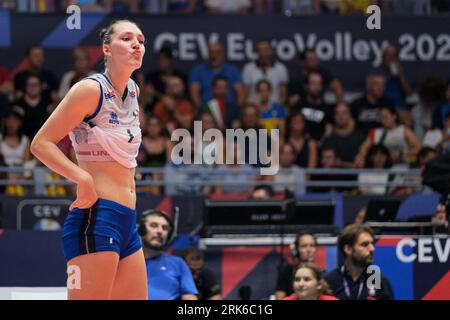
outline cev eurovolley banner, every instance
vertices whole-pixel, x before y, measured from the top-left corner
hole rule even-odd
[[[381,30],[369,30],[366,25],[366,17],[340,16],[293,17],[277,16],[234,16],[170,15],[166,16],[139,15],[128,17],[140,25],[147,39],[147,51],[142,69],[145,73],[155,67],[154,53],[164,45],[173,48],[177,67],[187,72],[196,64],[207,58],[208,43],[218,41],[225,45],[227,60],[241,67],[245,63],[256,58],[255,43],[262,38],[271,40],[275,50],[276,58],[287,65],[292,76],[298,68],[295,59],[298,53],[309,47],[314,47],[322,63],[331,70],[343,82],[345,89],[356,90],[364,90],[366,75],[380,67],[382,59],[382,52],[389,42],[396,44],[406,76],[415,84],[426,76],[432,74],[441,76],[447,79],[450,66],[450,17],[381,17]],[[25,49],[32,44],[40,44],[46,48],[46,68],[52,70],[60,76],[72,67],[71,48],[77,45],[87,46],[90,51],[92,68],[102,69],[102,52],[98,36],[98,30],[113,20],[126,17],[117,15],[93,14],[80,14],[80,29],[69,30],[66,24],[70,14],[45,14],[29,15],[13,14],[2,10],[0,14],[0,62],[12,71],[23,62]]]

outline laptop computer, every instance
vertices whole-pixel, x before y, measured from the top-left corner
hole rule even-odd
[[[373,199],[369,201],[365,217],[364,222],[370,221],[377,222],[390,222],[395,221],[398,211],[402,201],[394,199]]]

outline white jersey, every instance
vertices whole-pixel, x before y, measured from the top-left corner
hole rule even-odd
[[[101,72],[85,78],[97,81],[100,85],[101,97],[96,112],[87,118],[71,131],[69,135],[78,160],[85,161],[115,161],[127,168],[133,168],[137,166],[136,157],[137,157],[142,138],[139,123],[138,89],[136,83],[131,79],[128,80],[124,101],[116,92],[107,76]]]

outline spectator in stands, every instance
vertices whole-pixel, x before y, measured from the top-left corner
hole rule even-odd
[[[25,125],[23,129],[26,136],[32,141],[32,140],[37,132],[42,126],[48,117],[49,113],[52,109],[51,109],[49,100],[43,95],[43,85],[40,78],[36,75],[30,75],[25,82],[24,93],[22,97],[13,104],[18,107],[21,111],[19,111],[23,116],[23,121]]]
[[[326,193],[331,192],[352,192],[354,187],[342,187],[333,185],[333,181],[339,181],[348,182],[356,180],[356,176],[347,174],[324,173],[322,174],[313,174],[309,177],[311,181],[316,181],[325,182],[330,181],[329,186],[317,187],[312,187],[308,188],[310,192]],[[326,169],[337,169],[342,168],[342,162],[337,153],[336,149],[333,147],[322,147],[320,150],[320,158],[321,168]]]
[[[431,14],[432,7],[431,6],[431,0],[403,0],[401,1],[387,0],[380,1],[382,8],[383,15],[392,15],[407,16],[411,16],[415,15],[422,16],[426,15],[427,16]]]
[[[339,2],[339,13],[342,15],[366,15],[367,8],[371,5],[376,5],[378,4],[378,0],[338,0]]]
[[[382,66],[385,76],[385,93],[386,97],[390,98],[394,104],[398,108],[404,109],[407,107],[407,103],[406,99],[413,93],[412,87],[407,78],[399,60],[396,46],[391,43],[384,49],[383,54]]]
[[[202,127],[202,135],[197,137],[200,141],[199,141],[193,146],[198,148],[193,151],[207,164],[218,164],[223,163],[224,143],[223,137],[216,137],[211,141],[204,141],[207,139],[204,139],[206,131],[210,129],[215,129],[220,130],[220,129],[215,119],[211,113],[205,112],[200,115],[200,119]]]
[[[367,135],[370,129],[380,127],[381,125],[379,118],[379,108],[382,106],[389,106],[394,107],[394,104],[391,99],[385,96],[385,83],[384,76],[380,74],[370,74],[367,78],[367,92],[362,97],[358,98],[351,103],[351,107],[353,115],[357,123],[357,129],[361,131],[363,134]]]
[[[212,174],[212,167],[203,161],[199,164],[195,164],[195,153],[199,151],[195,147],[194,135],[185,137],[185,135],[175,144],[171,155],[170,162],[166,165],[164,177],[166,187],[164,192],[168,195],[180,194],[195,195],[208,195],[212,192],[212,187],[206,183],[211,180]]]
[[[190,246],[184,256],[184,258],[191,271],[196,287],[198,291],[198,300],[222,300],[221,291],[220,285],[216,279],[214,272],[205,266],[204,256],[203,252]]]
[[[172,146],[172,143],[168,137],[164,133],[164,129],[161,120],[155,116],[151,116],[148,120],[147,125],[143,133],[143,137],[141,146],[139,151],[138,160],[140,165],[148,167],[163,167],[170,158]]]
[[[294,147],[291,143],[287,142],[280,146],[280,170],[274,177],[273,181],[275,184],[274,188],[276,192],[282,192],[288,199],[294,196],[297,190],[298,177],[300,168],[295,164],[296,156]]]
[[[30,146],[30,140],[23,133],[23,119],[20,113],[13,110],[8,110],[2,121],[2,132],[0,136],[0,152],[4,164],[10,167],[23,167],[24,164],[31,159]],[[6,194],[13,196],[23,196],[25,193],[25,189],[23,185],[15,184],[12,182],[6,187]],[[13,181],[20,179],[24,179],[24,174],[12,172],[7,175],[8,180]]]
[[[439,149],[444,153],[449,151],[450,149],[450,110],[449,110],[444,119],[444,127],[441,132],[441,139],[438,145]]]
[[[2,132],[0,136],[0,152],[3,156],[5,164],[12,167],[17,166],[22,166],[24,162],[30,160],[31,156],[30,151],[30,140],[23,132],[23,117],[18,111],[12,110],[8,110],[2,121]]]
[[[174,65],[172,49],[166,46],[163,46],[156,55],[156,61],[157,65],[156,69],[148,73],[145,78],[145,88],[141,94],[142,96],[144,110],[149,113],[153,110],[153,106],[159,101],[166,92],[167,80],[174,76],[181,78],[184,84],[185,92],[183,92],[183,97],[187,94],[186,90],[187,86],[187,76],[181,71],[175,68]]]
[[[31,75],[37,76],[41,80],[42,94],[43,98],[48,101],[55,102],[59,101],[58,90],[59,83],[57,77],[50,71],[43,68],[45,60],[44,50],[41,46],[35,45],[27,49],[26,58],[28,64],[26,69],[16,74],[14,78],[14,85],[16,92],[16,98],[21,98],[25,95],[27,80]]]
[[[161,120],[157,117],[153,116],[148,119],[146,128],[143,132],[143,136],[137,160],[139,164],[145,167],[157,167],[161,168],[164,167],[170,158],[172,149],[172,143],[168,137],[164,133],[164,129]],[[145,180],[162,181],[164,177],[161,173],[153,173],[149,174],[137,175],[137,180]],[[145,186],[143,187],[139,187],[139,192],[149,192],[155,195],[160,195],[164,192],[161,186]]]
[[[450,217],[448,213],[446,208],[446,204],[443,200],[446,198],[444,196],[439,203],[436,209],[436,212],[432,219],[432,223],[434,227],[434,233],[437,234],[450,234]]]
[[[295,154],[295,164],[302,168],[315,168],[318,163],[318,148],[317,143],[314,139],[310,138],[308,131],[306,129],[306,121],[305,117],[302,113],[298,112],[293,114],[288,118],[287,123],[287,131],[286,142],[291,144],[293,146]]]
[[[274,189],[269,185],[256,185],[251,192],[250,197],[251,200],[271,200],[275,195]]]
[[[295,241],[291,245],[291,255],[294,259],[293,263],[285,263],[281,265],[278,271],[277,283],[275,295],[277,300],[281,300],[290,295],[294,292],[293,288],[294,272],[299,265],[308,262],[313,262],[315,258],[317,250],[317,240],[315,234],[308,232],[300,232],[296,237]]]
[[[330,135],[324,138],[322,145],[324,147],[334,147],[337,152],[340,159],[342,167],[347,168],[351,168],[355,166],[355,159],[358,154],[360,146],[365,141],[365,136],[360,132],[355,129],[355,122],[352,116],[349,106],[344,102],[339,102],[334,109],[334,123],[333,130]]]
[[[412,108],[411,112],[414,124],[414,132],[422,142],[428,130],[439,128],[437,129],[442,129],[442,121],[443,117],[437,116],[439,112],[435,114],[435,110],[440,107],[445,98],[445,83],[440,77],[428,76],[420,83],[419,90],[419,103]],[[438,119],[432,119],[436,115]],[[436,122],[433,127],[433,120]]]
[[[298,15],[302,16],[307,15],[318,15],[321,11],[321,7],[320,0],[306,0],[308,1],[300,0],[296,0],[292,1],[283,1],[283,10],[284,14],[289,16],[294,15]]]
[[[427,146],[423,146],[418,153],[417,158],[416,168],[421,168],[429,161],[433,160],[438,155],[437,151],[433,148]]]
[[[287,94],[287,86],[289,79],[288,71],[284,64],[275,60],[273,49],[270,40],[261,40],[256,43],[257,60],[248,63],[244,66],[242,75],[249,101],[256,103],[255,99],[256,91],[256,85],[261,79],[266,79],[271,83],[273,91],[272,92],[271,101],[283,104],[286,102]]]
[[[243,146],[239,142],[234,142],[232,146],[227,147],[226,151],[231,150],[231,154],[226,153],[225,151],[226,161],[224,165],[219,165],[216,172],[223,184],[215,187],[214,191],[216,195],[227,194],[246,194],[248,193],[253,182],[255,180],[256,174],[252,166],[245,164],[245,159],[243,149],[242,151]]]
[[[110,12],[112,9],[112,0],[63,0],[61,4],[61,8],[65,10],[68,6],[73,5],[81,6],[80,7],[83,12]]]
[[[382,173],[380,172],[363,172],[358,175],[359,188],[359,192],[364,195],[370,194],[371,195],[383,195],[387,194],[388,188],[387,184],[390,180],[390,174],[387,172]],[[364,164],[364,168],[371,169],[388,169],[392,167],[391,156],[388,149],[384,145],[376,144],[371,146],[366,155]],[[371,184],[372,183],[377,183],[377,185]]]
[[[373,272],[369,273],[367,269],[373,262],[375,247],[375,243],[374,232],[370,227],[359,224],[353,224],[345,227],[338,238],[338,246],[344,257],[344,264],[324,275],[325,280],[329,284],[334,296],[341,300],[390,300],[394,299],[394,294],[389,280],[381,273],[380,277],[381,279],[379,288],[378,289],[372,281],[368,281]]]
[[[74,62],[73,70],[66,72],[63,76],[59,88],[59,97],[62,99],[73,85],[80,80],[94,73],[94,71],[90,69],[89,62],[89,53],[87,48],[78,46],[73,49],[72,53]]]
[[[161,120],[163,127],[167,129],[170,134],[177,128],[182,128],[189,129],[192,127],[194,116],[194,108],[189,100],[185,99],[183,94],[185,90],[182,78],[176,76],[172,76],[167,79],[166,92],[156,104],[154,107],[153,114]]]
[[[259,15],[272,14],[278,14],[282,12],[282,4],[280,1],[268,0],[254,0],[253,3],[253,11],[254,13]]]
[[[200,0],[169,0],[167,7],[167,13],[186,14],[190,14],[195,13],[198,9]]]
[[[208,54],[208,61],[204,63],[194,66],[190,74],[189,83],[189,90],[191,98],[197,110],[205,103],[213,98],[213,90],[212,86],[214,78],[219,75],[228,79],[229,85],[229,90],[227,96],[227,100],[232,103],[242,106],[245,99],[240,70],[232,64],[225,62],[225,50],[223,44],[216,42],[209,45]]]
[[[440,152],[444,153],[450,150],[450,109],[443,118],[443,129],[437,128],[432,129],[427,131],[423,140],[423,145],[434,148]]]
[[[1,66],[0,67],[0,95],[4,95],[7,100],[11,97],[13,97],[14,89],[14,85],[12,81],[11,76],[7,69]],[[1,108],[1,103],[0,106]]]
[[[307,263],[303,263],[296,268],[293,282],[293,286],[295,294],[287,297],[282,300],[338,300],[336,297],[332,296],[332,293],[328,285],[323,276],[325,272],[316,265],[307,261]]]
[[[398,110],[399,114],[399,120],[400,124],[402,124],[406,127],[413,131],[414,131],[414,123],[411,112],[408,110],[404,109],[402,110]]]
[[[224,130],[227,128],[236,128],[239,126],[240,110],[238,106],[233,102],[227,99],[227,95],[229,91],[229,82],[227,78],[223,76],[219,75],[214,78],[212,85],[213,89],[213,95],[212,99],[207,101],[204,105],[202,109],[202,113],[210,113],[214,118],[220,130]]]
[[[252,4],[250,0],[229,0],[225,1],[215,0],[205,0],[205,4],[210,14],[245,14],[249,13]]]
[[[103,12],[126,13],[132,13],[134,14],[139,12],[140,2],[139,0],[72,0],[66,5],[74,4],[80,6],[83,12]]]
[[[392,107],[383,106],[379,108],[380,118],[383,128],[371,129],[368,136],[360,148],[360,150],[356,160],[356,165],[360,167],[363,165],[363,160],[366,155],[369,148],[375,144],[380,144],[384,145],[389,149],[393,163],[394,164],[407,164],[415,161],[417,154],[421,148],[421,144],[413,131],[403,125],[400,125],[398,121],[399,117],[397,110]]]
[[[258,167],[262,166],[259,156],[260,152],[260,140],[258,140],[262,137],[258,134],[258,130],[263,128],[260,123],[259,111],[257,106],[248,102],[242,109],[241,118],[241,128],[246,131],[247,137],[245,141],[245,163]],[[267,136],[266,144],[270,150],[271,140],[269,136]],[[257,159],[256,160],[256,165],[253,160]],[[254,150],[255,154],[252,153]]]
[[[13,99],[14,95],[14,87],[9,73],[6,69],[1,66],[0,67],[0,118],[3,117],[6,112],[8,108],[10,99]]]
[[[331,89],[334,92],[336,101],[342,101],[344,97],[344,91],[341,82],[332,74],[330,70],[323,66],[320,61],[315,50],[310,47],[299,54],[297,58],[297,64],[298,66],[297,73],[289,83],[289,99],[288,106],[293,107],[299,103],[306,95],[307,77],[310,72],[318,72],[322,77],[324,91]]]
[[[284,106],[278,103],[271,101],[270,99],[272,92],[272,85],[267,79],[263,79],[258,82],[256,86],[256,90],[257,94],[256,99],[258,103],[260,118],[260,122],[264,128],[270,131],[272,129],[279,129],[279,136],[281,140],[286,135],[285,129],[285,117],[286,115]]]
[[[106,1],[112,2],[112,12],[117,13],[131,13],[135,14],[139,12],[140,6],[140,0],[108,0]]]
[[[306,95],[295,108],[295,109],[300,111],[305,116],[309,132],[316,141],[320,141],[325,134],[329,134],[332,129],[332,106],[328,104],[324,101],[323,90],[323,80],[321,74],[317,72],[312,72],[307,75],[307,82]]]
[[[436,101],[439,105],[435,108],[433,115],[433,128],[443,128],[444,124],[444,118],[450,111],[450,80],[449,80],[446,85],[446,89],[442,90],[440,89],[440,85],[437,85],[435,89],[436,94]],[[445,92],[442,97],[442,101],[437,101],[437,99],[441,97],[440,93],[444,91]],[[436,81],[440,81],[437,78]]]
[[[179,257],[167,255],[164,251],[168,246],[173,234],[175,226],[171,218],[165,212],[154,210],[144,211],[139,223],[138,230],[141,237],[147,270],[149,300],[197,300],[197,290],[190,270],[185,261]]]

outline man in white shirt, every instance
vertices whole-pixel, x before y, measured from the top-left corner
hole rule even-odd
[[[256,94],[256,85],[260,80],[265,79],[271,83],[273,90],[271,98],[272,101],[277,103],[284,104],[286,100],[287,90],[287,84],[289,79],[288,72],[284,64],[274,59],[273,50],[272,46],[269,40],[261,40],[256,45],[258,60],[247,63],[244,67],[242,76],[243,81],[247,88],[248,98],[252,102],[257,103],[255,98]]]

